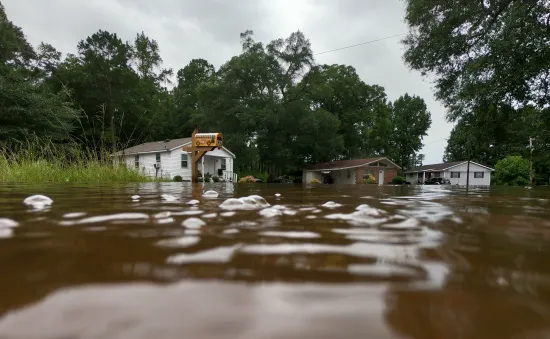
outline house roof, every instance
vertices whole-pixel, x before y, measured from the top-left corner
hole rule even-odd
[[[405,171],[405,173],[409,173],[434,171],[442,171],[467,163],[467,161],[454,161],[456,162],[452,162],[433,164],[425,165],[418,167]],[[471,161],[469,163],[473,164],[486,168],[490,170],[494,170],[493,169],[487,166]]]
[[[153,153],[165,151],[169,151],[187,144],[191,144],[192,140],[191,136],[186,138],[173,139],[162,141],[148,142],[127,148],[122,151],[117,152],[118,155],[127,155],[147,153]],[[226,148],[222,146],[222,148],[234,157],[236,156]]]
[[[398,168],[400,167],[385,157],[377,157],[373,158],[369,158],[348,160],[341,160],[329,162],[317,163],[309,166],[304,169],[307,170],[314,171],[327,170],[337,170],[351,168],[361,167],[377,161],[384,160],[389,162]]]

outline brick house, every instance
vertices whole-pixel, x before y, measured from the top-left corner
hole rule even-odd
[[[366,180],[371,173],[374,177],[379,185],[391,182],[397,175],[400,167],[386,157],[371,158],[348,160],[343,160],[314,164],[308,167],[303,170],[303,182],[308,183],[315,179],[319,180],[323,183],[346,184],[362,184],[364,178]]]

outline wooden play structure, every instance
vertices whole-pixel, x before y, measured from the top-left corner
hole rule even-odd
[[[183,150],[191,153],[192,171],[192,182],[197,183],[198,181],[198,166],[199,162],[204,156],[208,151],[212,151],[217,148],[221,150],[223,143],[223,138],[222,133],[198,133],[198,129],[195,129],[192,135],[192,146],[184,147]]]

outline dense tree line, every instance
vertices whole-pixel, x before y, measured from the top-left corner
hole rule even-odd
[[[448,120],[456,123],[446,147],[445,159],[450,161],[470,158],[492,166],[509,155],[521,156],[528,160],[531,156],[530,138],[534,138],[532,153],[536,182],[548,185],[550,173],[550,0],[516,0],[452,1],[406,0],[406,18],[410,31],[404,42],[406,46],[405,59],[411,68],[434,76],[436,97],[444,103],[448,111]]]
[[[393,102],[389,102],[383,87],[363,83],[353,67],[344,65],[320,65],[315,62],[309,40],[299,31],[284,39],[277,39],[265,45],[254,40],[252,30],[241,34],[242,52],[216,69],[207,60],[195,59],[175,73],[163,68],[158,44],[143,33],[137,34],[133,42],[124,42],[117,34],[101,30],[77,43],[77,53],[64,57],[52,46],[44,43],[34,49],[27,41],[21,29],[9,21],[0,4],[0,96],[0,142],[8,144],[31,136],[98,150],[123,148],[147,141],[186,137],[198,126],[201,131],[220,131],[224,133],[227,145],[237,156],[238,169],[242,172],[267,172],[277,175],[301,169],[307,163],[381,155],[389,156],[405,168],[418,163],[422,140],[431,124],[430,115],[422,98],[405,94]]]

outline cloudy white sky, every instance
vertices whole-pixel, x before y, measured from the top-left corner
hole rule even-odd
[[[318,53],[406,32],[407,28],[404,22],[404,2],[398,0],[193,0],[0,0],[4,4],[8,17],[17,25],[22,27],[29,41],[36,45],[42,41],[48,42],[64,53],[76,52],[76,43],[100,29],[117,33],[123,40],[133,40],[136,34],[141,31],[159,42],[165,66],[177,70],[183,67],[193,58],[204,58],[218,67],[232,56],[240,53],[240,33],[248,29],[253,30],[257,41],[267,42],[280,37],[286,37],[293,31],[300,30],[310,39],[314,52]],[[352,65],[366,83],[382,85],[391,101],[405,93],[414,94],[424,98],[432,115],[432,126],[424,140],[425,148],[421,151],[426,154],[426,163],[440,163],[452,125],[445,121],[445,110],[433,97],[430,82],[415,71],[410,71],[402,61],[403,47],[400,43],[401,36],[369,44],[315,56],[318,63],[335,63]]]

